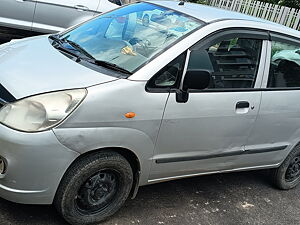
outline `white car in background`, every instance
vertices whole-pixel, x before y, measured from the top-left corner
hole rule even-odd
[[[278,52],[276,52],[272,58],[272,62],[274,62],[274,63],[283,61],[283,60],[296,63],[299,67],[300,65],[300,49],[295,49],[297,50],[282,50]]]
[[[115,9],[120,5],[122,5],[122,0],[0,0],[0,27],[13,28],[43,33],[52,33],[60,31],[89,19],[97,14]]]

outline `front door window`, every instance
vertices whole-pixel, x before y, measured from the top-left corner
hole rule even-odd
[[[225,89],[248,88],[252,88],[254,87],[260,59],[262,44],[262,40],[242,38],[236,38],[228,39],[212,44],[206,49],[195,50],[191,52],[188,70],[205,70],[211,72],[212,78],[208,89]]]

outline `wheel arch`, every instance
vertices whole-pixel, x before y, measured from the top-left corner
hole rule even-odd
[[[129,198],[130,196],[133,200],[136,196],[138,191],[140,178],[141,170],[141,165],[140,161],[138,157],[134,152],[129,149],[120,147],[102,147],[104,148],[100,148],[88,151],[80,155],[72,162],[64,173],[59,183],[58,187],[56,191],[56,193],[61,183],[64,178],[65,174],[67,174],[71,167],[76,163],[86,157],[90,155],[105,151],[115,152],[119,154],[125,158],[129,163],[132,169],[134,179]]]

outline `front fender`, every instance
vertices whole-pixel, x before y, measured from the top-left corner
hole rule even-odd
[[[154,148],[154,144],[150,137],[141,131],[134,129],[130,128],[112,127],[100,127],[95,128],[60,128],[54,129],[54,132],[59,141],[65,146],[81,154],[86,153],[90,151],[112,147],[118,147],[130,150],[136,155],[140,163],[141,169],[140,185],[145,185],[148,181],[150,171]]]

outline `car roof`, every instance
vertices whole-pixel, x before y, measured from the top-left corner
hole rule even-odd
[[[300,32],[291,28],[266,20],[236,12],[222,9],[210,6],[200,4],[185,2],[184,5],[178,5],[179,1],[157,0],[150,1],[145,1],[147,2],[165,7],[178,11],[196,18],[206,23],[211,23],[216,22],[222,20],[244,20],[256,22],[266,25],[266,30],[272,30],[272,28],[284,30],[284,33],[289,32],[294,36],[298,36],[300,39]]]

